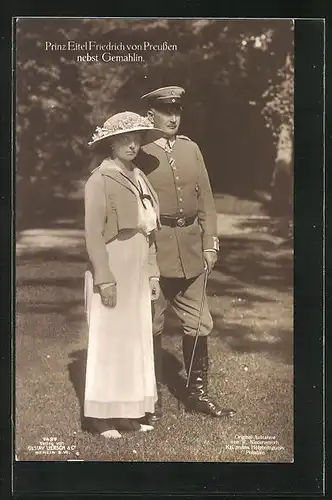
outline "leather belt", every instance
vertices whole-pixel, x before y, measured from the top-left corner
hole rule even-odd
[[[161,225],[165,226],[176,227],[184,227],[192,225],[195,221],[197,216],[197,214],[194,215],[189,217],[174,217],[162,215],[161,214],[160,219]]]

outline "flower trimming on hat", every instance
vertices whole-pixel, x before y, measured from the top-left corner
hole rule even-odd
[[[117,135],[136,131],[141,132],[147,131],[151,133],[153,130],[153,138],[151,137],[151,142],[157,138],[157,134],[161,138],[161,132],[154,128],[152,124],[147,118],[132,112],[126,111],[114,115],[105,121],[102,127],[96,127],[96,128],[92,136],[92,140],[88,143],[90,146],[104,139]],[[146,139],[145,143],[150,141]]]

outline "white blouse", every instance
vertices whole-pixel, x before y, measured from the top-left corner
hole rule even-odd
[[[157,216],[156,211],[152,204],[150,200],[146,198],[142,201],[140,197],[138,191],[136,195],[138,200],[139,222],[139,227],[145,234],[149,235],[157,226]],[[151,195],[148,188],[143,177],[142,177],[138,168],[134,168],[134,173],[137,184],[139,183],[143,191],[143,195]]]

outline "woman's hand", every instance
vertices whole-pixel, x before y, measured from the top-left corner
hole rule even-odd
[[[151,297],[151,301],[153,301],[157,300],[160,294],[160,286],[158,278],[151,277],[149,281],[150,287]]]
[[[99,286],[100,290],[101,299],[104,306],[113,308],[116,306],[117,300],[117,293],[116,284],[114,283],[111,284],[107,283],[108,284],[103,284]]]

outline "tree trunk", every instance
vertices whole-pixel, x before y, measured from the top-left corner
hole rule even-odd
[[[272,176],[271,188],[272,188],[272,208],[275,215],[292,215],[293,187],[293,145],[291,128],[287,125],[281,125],[277,147],[277,151],[274,170]]]

